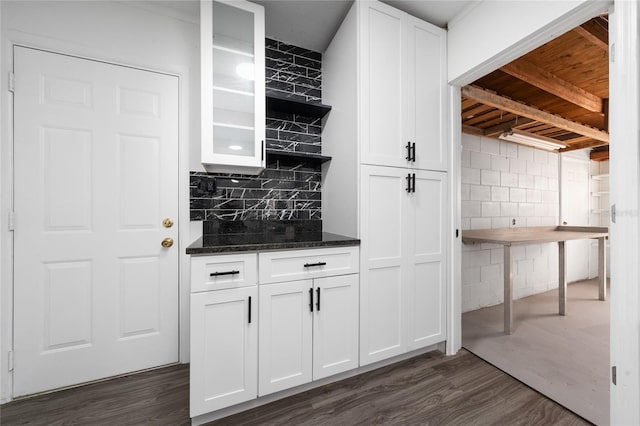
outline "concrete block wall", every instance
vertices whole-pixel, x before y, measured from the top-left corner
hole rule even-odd
[[[488,229],[531,226],[553,226],[559,223],[559,160],[557,154],[495,139],[463,134],[461,199],[462,229]],[[503,303],[503,251],[501,245],[481,244],[477,245],[463,245],[462,262],[462,312]],[[514,282],[514,298],[519,298],[558,287],[558,256],[557,243],[515,247],[512,251]]]

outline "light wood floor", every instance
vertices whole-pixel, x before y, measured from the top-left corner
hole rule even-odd
[[[212,423],[222,425],[440,425],[588,425],[586,421],[465,350],[461,350],[456,356],[450,357],[434,352],[294,396]],[[5,404],[0,411],[0,422],[3,426],[18,425],[38,426],[43,425],[188,425],[188,366],[175,366]]]
[[[598,280],[589,280],[568,285],[567,316],[558,316],[558,294],[556,290],[514,301],[514,333],[509,336],[503,334],[503,312],[502,305],[481,309],[463,314],[462,326],[463,334],[463,347],[592,422],[601,425],[609,425],[609,301],[598,301]]]

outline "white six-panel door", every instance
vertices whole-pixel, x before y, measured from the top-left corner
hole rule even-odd
[[[15,47],[15,158],[15,355],[14,396],[21,396],[178,361],[178,247],[163,248],[160,242],[165,238],[178,239],[177,226],[163,228],[163,219],[177,220],[178,79],[172,76],[21,47]]]

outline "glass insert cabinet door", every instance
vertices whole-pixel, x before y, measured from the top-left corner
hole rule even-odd
[[[202,131],[202,162],[209,171],[257,173],[264,167],[265,108],[264,57],[264,7],[242,0],[201,0],[201,13]]]

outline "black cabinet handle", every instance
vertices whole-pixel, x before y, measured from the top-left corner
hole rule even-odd
[[[415,173],[411,174],[408,174],[406,178],[407,182],[407,186],[406,189],[407,193],[411,193],[414,192],[415,194],[416,184],[416,177]]]
[[[210,273],[210,277],[222,276],[227,275],[235,275],[240,273],[240,271],[234,270],[230,271],[220,272],[216,272]]]
[[[250,295],[248,298],[248,323],[251,324],[252,320],[252,298]]]
[[[309,306],[310,312],[313,312],[313,288],[310,288],[309,291],[309,298],[310,296]]]
[[[265,151],[264,146],[264,140],[262,140],[261,145],[261,161],[264,161],[264,155]]]
[[[414,162],[416,161],[416,143],[414,142],[412,143],[411,154],[411,161]]]
[[[320,306],[321,294],[321,290],[319,286],[316,290],[317,296],[316,306],[318,313],[320,310]]]
[[[408,161],[411,161],[412,159],[412,155],[411,142],[408,142],[405,148],[407,149],[407,156],[404,158]]]
[[[326,262],[318,262],[316,263],[308,263],[304,264],[305,269],[306,268],[320,266],[325,266],[326,264]]]

